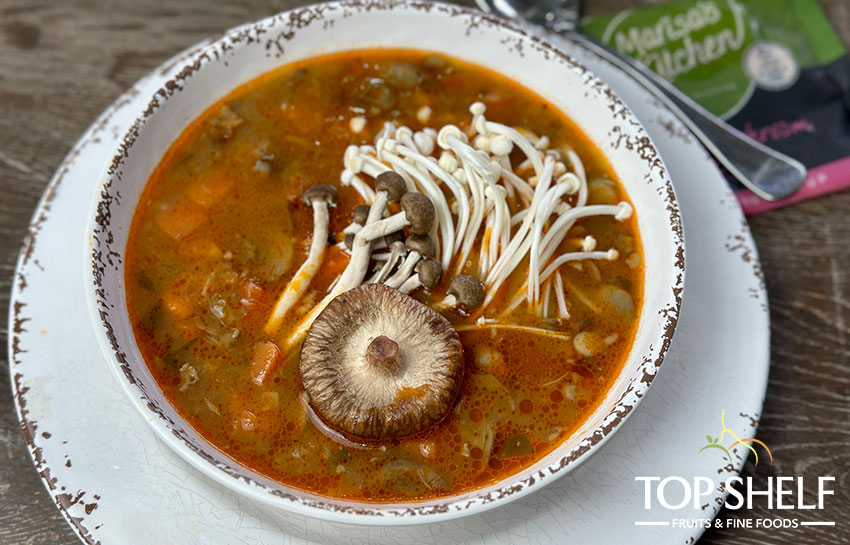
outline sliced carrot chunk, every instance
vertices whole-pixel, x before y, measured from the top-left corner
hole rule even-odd
[[[266,380],[270,378],[273,373],[277,371],[282,361],[280,349],[274,342],[268,341],[261,341],[255,347],[252,353],[251,360],[251,369],[252,381],[259,386],[263,386]]]
[[[223,253],[220,247],[214,243],[211,239],[204,236],[196,236],[182,240],[178,251],[181,257],[192,258],[200,258],[217,259],[222,257]]]
[[[196,203],[204,207],[208,207],[214,205],[226,196],[230,191],[234,184],[231,178],[226,175],[217,173],[205,175],[188,186],[187,193],[190,199]]]
[[[176,203],[156,214],[155,221],[160,230],[168,236],[176,240],[183,238],[199,227],[206,217],[204,211],[192,203]]]
[[[191,314],[192,308],[191,304],[187,300],[177,293],[172,291],[166,291],[162,297],[163,307],[170,312],[172,316],[178,319],[185,319]]]

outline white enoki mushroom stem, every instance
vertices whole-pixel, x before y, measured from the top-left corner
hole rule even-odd
[[[504,187],[491,184],[485,191],[485,195],[493,204],[491,216],[488,215],[488,223],[490,223],[490,217],[493,217],[487,255],[487,260],[482,269],[481,278],[486,277],[486,273],[494,266],[499,256],[499,249],[508,247],[510,240],[510,213],[506,198],[506,191]]]
[[[493,236],[494,214],[487,214],[484,224],[484,232],[481,240],[479,254],[478,272],[477,276],[481,278],[486,277],[489,261],[489,253],[491,249],[491,239],[496,238],[496,242],[499,239]]]
[[[536,211],[536,216],[532,226],[529,265],[528,299],[533,304],[537,302],[539,295],[539,275],[533,273],[539,269],[541,239],[544,225],[548,220],[555,208],[561,198],[573,189],[571,185],[560,183],[546,192],[541,204]]]
[[[456,266],[456,272],[461,272],[471,252],[474,243],[482,223],[486,204],[485,203],[484,189],[478,177],[473,172],[468,163],[464,162],[461,172],[464,173],[464,179],[471,191],[473,203],[472,213],[466,230],[463,235],[463,241],[460,249],[461,253]]]
[[[560,318],[564,319],[568,319],[570,315],[567,309],[563,289],[563,282],[561,274],[557,273],[554,278],[555,292]]]
[[[570,335],[559,331],[539,328],[538,327],[501,323],[497,323],[487,321],[471,325],[462,325],[456,327],[456,331],[461,332],[465,331],[488,330],[510,330],[539,335],[561,340],[571,340]]]
[[[401,174],[405,173],[418,183],[418,189],[430,199],[434,205],[435,213],[434,227],[439,230],[443,242],[442,251],[442,263],[445,269],[451,263],[454,245],[454,227],[449,208],[444,194],[427,172],[409,163],[385,148],[383,156],[385,160],[391,164],[396,172]]]
[[[544,294],[543,296],[541,317],[547,318],[549,313],[549,306],[550,296],[552,285],[552,281],[544,282],[543,287]]]
[[[615,260],[619,257],[619,253],[616,249],[612,248],[605,252],[600,251],[588,252],[574,252],[562,254],[546,267],[539,277],[544,281],[564,264],[570,261],[575,261],[589,259],[606,260],[611,261]]]
[[[562,266],[566,263],[574,261],[589,260],[605,260],[612,261],[618,259],[619,253],[616,249],[612,248],[607,251],[581,252],[571,252],[562,254],[558,258],[548,265],[540,275],[540,280],[541,284],[545,284],[554,273]],[[502,312],[502,314],[508,314],[519,306],[523,301],[527,301],[527,280],[522,285],[514,298],[511,302]]]
[[[632,210],[630,205],[624,201],[616,205],[590,205],[572,209],[561,215],[557,219],[544,236],[540,246],[544,248],[537,262],[545,263],[559,246],[565,236],[576,220],[587,217],[605,215],[610,215],[619,221],[623,221],[631,216]],[[502,284],[530,250],[532,245],[532,239],[527,237],[490,286],[484,301],[485,307],[492,301]],[[545,277],[539,271],[539,266],[528,272],[529,279],[536,276],[538,285],[544,281]],[[528,297],[529,302],[534,302],[533,297]],[[596,252],[601,255],[609,255],[604,252]],[[523,225],[530,216],[526,215]],[[566,255],[576,255],[574,252]]]
[[[273,334],[279,327],[287,313],[305,292],[322,261],[327,245],[329,226],[329,220],[328,203],[321,200],[313,200],[311,204],[313,209],[313,219],[314,229],[309,254],[306,260],[299,268],[278,299],[264,327],[264,331],[268,334]]]
[[[549,260],[560,245],[562,241],[576,220],[584,217],[588,217],[598,215],[612,215],[617,221],[623,221],[631,216],[632,212],[631,206],[626,202],[622,202],[617,205],[591,205],[580,208],[576,208],[564,214],[557,219],[544,238],[541,246],[543,249],[540,262],[544,263]]]
[[[531,229],[536,215],[536,211],[542,201],[551,181],[555,161],[548,160],[544,168],[535,190],[531,205],[520,226],[508,246],[504,251],[486,279],[485,285],[489,286],[488,292],[484,302],[485,307],[489,304],[502,284],[519,264],[528,251],[531,245],[531,239],[527,237]]]

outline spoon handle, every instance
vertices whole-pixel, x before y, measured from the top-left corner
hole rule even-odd
[[[693,133],[716,159],[737,179],[761,198],[772,201],[788,197],[798,190],[804,183],[807,171],[801,163],[750,138],[712,114],[685,95],[666,80],[656,74],[634,59],[604,46],[584,35],[574,32],[564,32],[566,36],[619,68],[637,81],[667,106]]]

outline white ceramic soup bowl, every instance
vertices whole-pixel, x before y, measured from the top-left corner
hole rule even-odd
[[[234,29],[215,42],[195,48],[159,70],[160,88],[116,150],[93,203],[89,236],[92,249],[88,288],[92,320],[104,355],[130,399],[163,441],[200,471],[241,494],[291,512],[337,522],[380,525],[419,524],[481,512],[520,497],[567,473],[597,450],[637,406],[655,377],[672,337],[678,314],[684,274],[682,229],[673,189],[659,155],[639,122],[613,92],[591,72],[540,39],[489,15],[455,6],[408,1],[352,2],[313,5]],[[378,47],[427,49],[489,67],[529,87],[565,113],[580,126],[610,162],[633,202],[643,243],[645,267],[644,299],[635,341],[622,371],[596,410],[570,438],[532,466],[493,485],[443,499],[395,504],[371,504],[338,500],[312,494],[275,482],[240,464],[209,443],[176,412],[156,384],[136,345],[125,299],[123,263],[130,223],[142,190],[163,154],[191,121],[239,85],[281,65],[330,52]]]

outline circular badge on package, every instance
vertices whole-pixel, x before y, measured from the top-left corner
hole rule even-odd
[[[800,69],[791,51],[783,45],[773,42],[757,42],[750,45],[745,52],[743,58],[743,67],[746,74],[758,87],[770,91],[780,91],[788,88],[795,83],[799,75]]]

